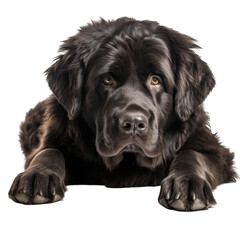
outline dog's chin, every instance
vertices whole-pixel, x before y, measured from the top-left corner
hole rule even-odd
[[[143,155],[145,154],[143,150],[139,145],[132,143],[133,144],[129,144],[124,147],[120,152],[121,153],[119,154],[128,152],[131,153],[138,153]]]
[[[132,153],[135,155],[135,159],[138,166],[141,167],[147,168],[153,170],[160,165],[161,165],[162,161],[162,156],[160,155],[155,156],[149,155],[151,156],[146,155],[144,150],[138,145],[133,143],[127,145],[123,148],[117,151],[115,155],[109,156],[102,155],[102,158],[107,168],[111,171],[116,168],[117,168],[119,164],[120,164],[124,157],[125,153]]]

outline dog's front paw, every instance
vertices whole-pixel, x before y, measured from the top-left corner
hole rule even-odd
[[[181,177],[172,175],[164,179],[161,184],[161,189],[158,201],[162,205],[167,208],[172,209],[183,211],[194,211],[198,210],[207,209],[216,203],[216,202],[212,194],[211,188],[208,182],[201,178],[197,176],[187,176]]]
[[[36,171],[33,169],[29,169],[22,173],[18,174],[13,183],[11,187],[9,192],[9,196],[13,201],[25,204],[40,204],[54,202],[61,200],[64,196],[66,189],[65,185],[62,179],[55,174],[47,170],[40,171]]]

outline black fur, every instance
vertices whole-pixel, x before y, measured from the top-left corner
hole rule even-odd
[[[54,202],[63,198],[66,184],[102,184],[111,187],[152,186],[161,185],[161,192],[159,196],[159,203],[168,208],[180,210],[196,210],[205,209],[216,203],[211,191],[221,183],[234,181],[237,176],[233,169],[233,154],[219,143],[218,137],[210,132],[208,116],[201,105],[214,86],[215,81],[212,73],[208,66],[192,49],[198,48],[194,39],[151,21],[138,21],[128,18],[121,18],[115,21],[98,21],[81,28],[77,34],[64,42],[60,49],[64,53],[57,57],[55,63],[46,71],[48,84],[54,94],[30,110],[21,126],[20,139],[21,145],[26,158],[25,171],[17,176],[8,194],[14,201],[28,204]]]

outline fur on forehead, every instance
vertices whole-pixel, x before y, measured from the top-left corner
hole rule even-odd
[[[85,71],[89,73],[89,79],[96,77],[96,75],[100,76],[109,73],[113,73],[121,77],[126,80],[131,73],[132,75],[132,71],[140,77],[148,76],[150,74],[160,74],[165,76],[168,81],[169,86],[174,87],[174,76],[173,72],[171,68],[171,59],[169,50],[167,45],[162,39],[158,38],[153,34],[150,36],[143,36],[139,39],[133,38],[125,34],[121,34],[121,36],[117,35],[105,42],[101,47],[92,57],[89,61]]]

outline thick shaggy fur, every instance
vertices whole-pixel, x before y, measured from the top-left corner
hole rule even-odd
[[[222,183],[234,181],[236,174],[233,169],[233,153],[220,144],[217,136],[211,132],[207,115],[201,105],[216,83],[209,67],[192,49],[198,47],[192,38],[150,21],[138,21],[127,18],[122,18],[115,21],[98,21],[81,28],[77,34],[64,42],[60,49],[64,53],[57,57],[55,63],[46,71],[48,84],[54,94],[27,113],[25,121],[21,125],[20,140],[23,151],[26,157],[25,171],[17,176],[8,194],[14,201],[28,204],[54,202],[63,198],[66,184],[101,184],[111,187],[151,186],[161,185],[159,203],[168,208],[179,210],[195,210],[206,209],[216,203],[211,191]]]

